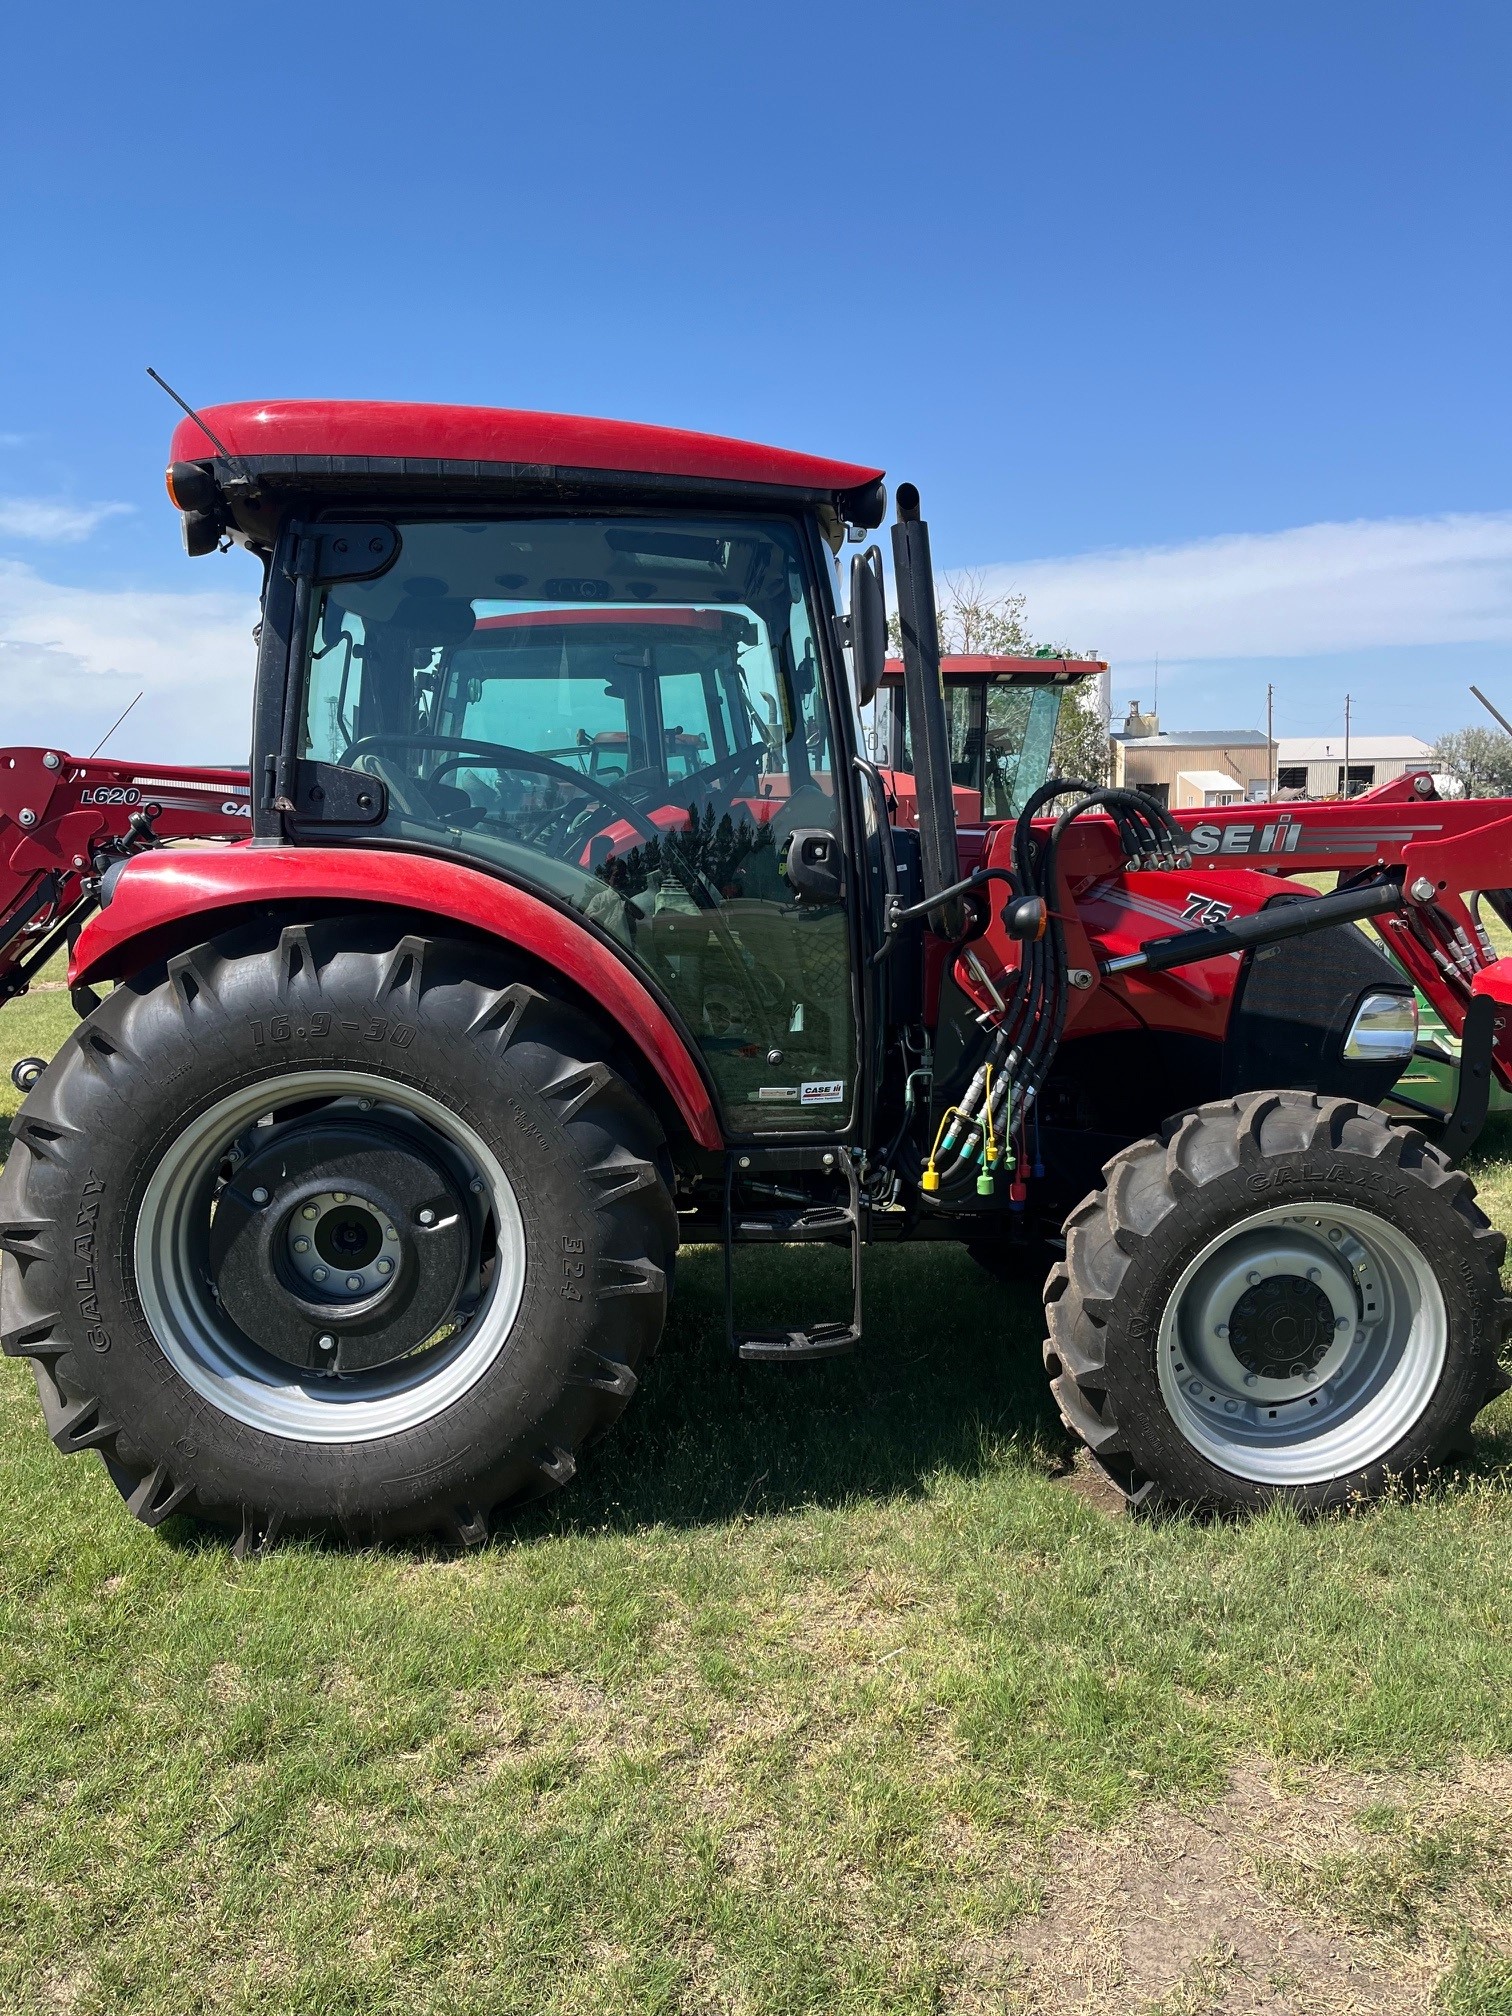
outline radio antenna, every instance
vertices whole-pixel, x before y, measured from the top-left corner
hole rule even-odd
[[[211,429],[201,415],[182,398],[154,368],[148,366],[147,374],[202,431],[250,489],[255,489],[255,480],[249,468],[240,456],[228,448]]]
[[[111,738],[143,696],[143,692],[139,692],[122,712],[90,753],[89,761],[94,758]]]
[[[1493,717],[1504,731],[1512,736],[1512,724],[1476,685],[1471,684],[1469,690],[1481,703]]]

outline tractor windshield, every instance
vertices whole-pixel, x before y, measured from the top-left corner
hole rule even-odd
[[[807,1057],[803,1079],[853,1082],[846,917],[840,904],[805,908],[802,931],[786,929],[793,909],[781,864],[793,828],[837,827],[835,760],[802,537],[785,520],[563,518],[402,524],[399,560],[379,579],[329,588],[313,612],[304,742],[306,756],[371,773],[387,787],[387,831],[463,854],[534,881],[590,918],[652,971],[724,1066],[717,1072],[747,1126],[782,1124],[771,1085],[767,1053]]]
[[[1029,797],[1048,779],[1053,743],[1065,686],[1015,679],[951,678],[947,672],[944,683],[948,718],[952,780],[956,788],[980,800],[979,808],[969,803],[963,808],[969,820],[1007,820],[1016,818]],[[902,685],[896,690],[893,769],[910,774],[913,767]]]

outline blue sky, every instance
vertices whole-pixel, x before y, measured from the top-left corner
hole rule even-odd
[[[173,413],[142,371],[150,361],[195,400],[304,395],[450,399],[627,415],[876,460],[922,488],[939,563],[1026,590],[1036,631],[1113,658],[1116,700],[1149,696],[1156,654],[1169,726],[1249,725],[1276,683],[1278,732],[1328,733],[1352,692],[1356,732],[1437,732],[1478,718],[1468,681],[1512,702],[1512,434],[1508,380],[1512,12],[1494,5],[1029,6],[399,5],[108,8],[88,1],[10,16],[0,142],[6,312],[0,318],[0,668],[12,737],[88,746],[139,685],[149,690],[119,751],[232,759],[245,751],[253,568],[243,555],[185,562],[160,482]]]

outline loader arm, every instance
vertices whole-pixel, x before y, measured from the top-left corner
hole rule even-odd
[[[1455,1037],[1462,1036],[1468,1007],[1477,994],[1512,1000],[1512,960],[1500,960],[1469,899],[1483,896],[1504,923],[1512,923],[1512,799],[1438,799],[1427,774],[1419,772],[1348,801],[1240,804],[1172,812],[1172,819],[1190,836],[1191,868],[1182,872],[1199,879],[1205,870],[1256,869],[1286,875],[1334,873],[1343,881],[1389,874],[1400,884],[1404,901],[1375,924],[1382,940]],[[1101,880],[1136,865],[1171,869],[1170,862],[1124,863],[1111,820],[1093,816],[1073,827],[1061,860],[1067,894],[1078,900]],[[1512,1087],[1512,1031],[1498,1022],[1492,1051],[1500,1082]],[[1089,945],[1090,960],[1102,961],[1111,947]]]
[[[245,840],[250,833],[249,781],[246,769],[147,765],[109,759],[74,757],[52,748],[0,748],[0,1004],[24,992],[39,970],[64,943],[70,943],[98,903],[100,879],[115,862],[172,840]]]

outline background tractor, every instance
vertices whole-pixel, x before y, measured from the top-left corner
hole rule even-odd
[[[1046,776],[1059,696],[1092,661],[968,661],[941,679],[927,528],[905,483],[890,536],[904,652],[871,761],[859,725],[884,683],[887,622],[879,548],[853,556],[843,615],[839,555],[884,519],[882,471],[787,451],[622,423],[469,408],[277,401],[212,409],[178,427],[168,479],[190,554],[244,547],[264,574],[249,772],[132,765],[31,748],[0,752],[0,991],[18,993],[66,941],[79,1028],[30,1083],[0,1190],[0,1334],[31,1365],[59,1449],[96,1449],[138,1518],[193,1512],[257,1544],[286,1523],[367,1538],[431,1531],[478,1542],[495,1513],[561,1486],[629,1401],[657,1345],[680,1242],[723,1244],[730,1353],[743,1362],[802,1364],[861,1342],[860,1248],[870,1240],[956,1239],[998,1270],[1048,1270],[1046,1364],[1065,1421],[1135,1501],[1322,1506],[1369,1495],[1455,1450],[1500,1380],[1502,1246],[1456,1166],[1512,1062],[1504,1024],[1512,986],[1480,925],[1512,883],[1512,806],[1439,800],[1417,776],[1346,803],[1171,813],[1137,793]],[[850,1316],[754,1332],[738,1320],[738,1245],[840,1243],[852,1257]],[[1433,1137],[1381,1108],[1415,1049],[1415,986],[1462,1048],[1459,1098]]]

